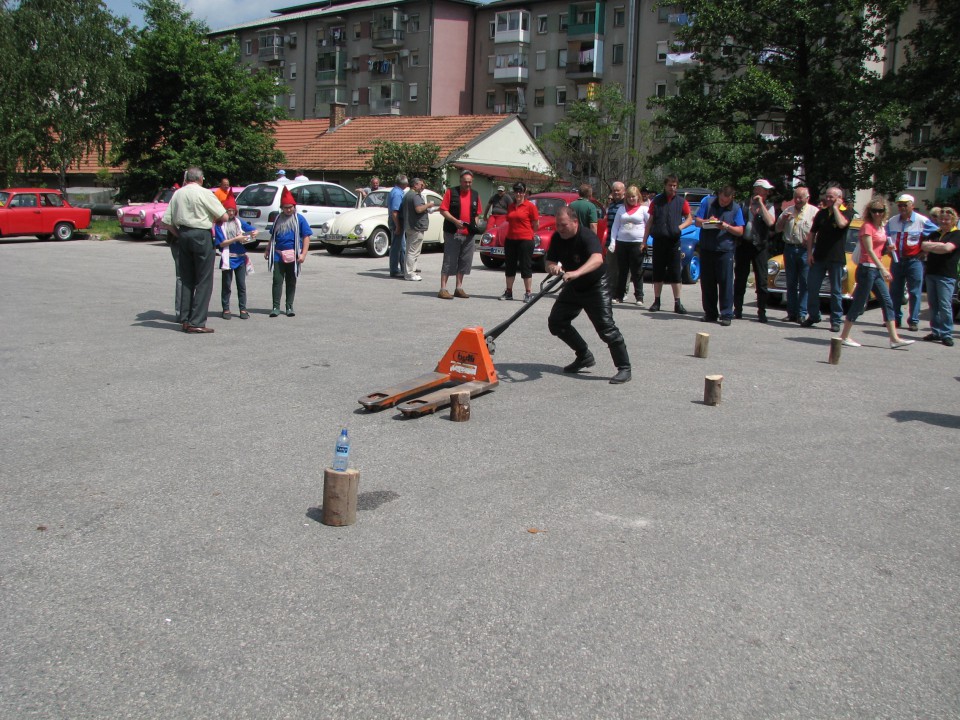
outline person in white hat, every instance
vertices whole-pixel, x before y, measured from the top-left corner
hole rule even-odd
[[[279,169],[276,174],[276,182],[283,183],[289,183],[290,179],[286,175],[285,169]]]
[[[767,265],[769,260],[768,239],[776,220],[773,204],[767,201],[773,185],[765,179],[757,179],[753,185],[750,201],[743,208],[746,225],[742,236],[737,242],[734,267],[734,317],[741,320],[748,278],[752,267],[754,273],[757,302],[757,320],[762,323],[767,323],[766,311],[768,294],[767,281]]]
[[[923,266],[921,258],[921,236],[940,232],[938,226],[923,215],[914,210],[914,196],[902,192],[896,199],[898,214],[887,221],[886,230],[887,237],[893,248],[893,260],[891,267],[893,278],[890,285],[890,292],[894,308],[896,327],[901,327],[903,298],[905,287],[909,297],[908,329],[916,332],[919,327],[920,299],[923,283]]]

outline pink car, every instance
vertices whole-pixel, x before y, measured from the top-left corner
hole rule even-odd
[[[117,215],[122,231],[136,238],[141,238],[148,234],[151,238],[156,239],[154,232],[155,220],[161,219],[175,190],[174,188],[167,188],[159,191],[152,202],[144,203],[137,203],[117,209]]]

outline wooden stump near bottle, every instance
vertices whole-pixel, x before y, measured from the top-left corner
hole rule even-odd
[[[324,481],[322,511],[322,523],[331,526],[346,526],[354,524],[356,520],[357,501],[360,471],[352,469],[339,471],[328,468],[324,472]]]
[[[704,405],[715,406],[719,405],[721,401],[723,376],[718,374],[705,376],[704,399]]]

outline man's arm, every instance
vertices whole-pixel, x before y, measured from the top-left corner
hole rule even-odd
[[[834,203],[832,209],[837,227],[844,230],[849,224],[850,220],[840,208],[841,203]]]
[[[599,268],[603,265],[603,257],[601,253],[593,253],[581,267],[576,270],[564,272],[564,282],[574,280]]]
[[[764,221],[768,227],[773,227],[776,221],[772,211],[772,205],[767,205],[762,202],[760,204],[761,211],[761,215]]]

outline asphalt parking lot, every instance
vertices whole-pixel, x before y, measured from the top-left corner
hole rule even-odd
[[[551,297],[540,301],[497,341],[498,389],[473,401],[471,421],[454,424],[445,411],[417,419],[361,410],[357,397],[431,370],[463,326],[495,326],[520,304],[499,302],[503,274],[476,266],[465,284],[470,300],[437,300],[440,254],[424,255],[422,284],[388,279],[386,260],[311,252],[298,287],[296,318],[269,318],[270,280],[261,254],[249,282],[251,320],[210,318],[213,335],[186,335],[173,322],[173,266],[167,246],[150,242],[0,243],[0,349],[2,360],[0,540],[0,718],[960,718],[960,592],[958,350],[925,343],[891,352],[875,306],[854,329],[864,348],[844,350],[840,365],[826,364],[830,331],[780,323],[781,310],[766,327],[748,319],[724,328],[698,323],[699,289],[683,287],[688,317],[621,306],[614,311],[633,358],[634,382],[611,387],[611,359],[584,317],[577,322],[599,360],[593,371],[573,377],[558,372],[571,353],[546,330]],[[317,522],[323,473],[341,425],[351,429],[351,465],[361,472],[358,520],[352,527],[330,528]],[[724,374],[723,402],[715,408],[702,404],[704,375]],[[709,359],[692,357],[696,332],[711,331]],[[211,310],[220,310],[218,273]]]

